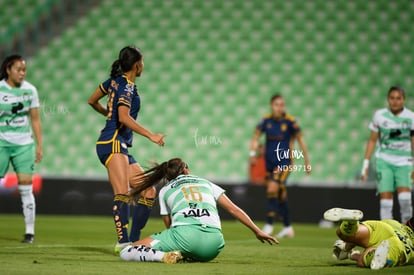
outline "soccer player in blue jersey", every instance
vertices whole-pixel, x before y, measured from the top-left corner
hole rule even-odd
[[[135,181],[129,177],[143,171],[134,158],[128,153],[128,148],[132,146],[133,132],[140,134],[160,146],[164,145],[164,134],[155,134],[141,125],[136,121],[141,104],[140,97],[135,83],[136,78],[140,76],[144,68],[144,58],[140,50],[133,46],[126,46],[119,53],[119,58],[113,62],[109,79],[100,84],[89,99],[88,103],[98,112],[106,117],[106,123],[96,144],[97,154],[102,164],[107,168],[109,180],[112,186],[114,195],[113,202],[113,216],[117,232],[118,242],[115,247],[115,253],[119,253],[120,250],[131,242],[139,239],[141,230],[148,220],[156,193],[155,187],[143,191],[134,207],[132,225],[130,234],[128,237],[128,229],[130,210],[130,200],[129,191],[130,187],[137,187]],[[107,106],[105,107],[99,103],[99,99],[107,96]]]
[[[26,63],[23,57],[19,55],[10,55],[4,59],[1,66],[0,73],[0,179],[4,177],[11,163],[18,177],[18,188],[21,198],[25,224],[25,234],[22,242],[27,243],[34,243],[35,213],[35,201],[32,182],[35,162],[40,162],[43,156],[42,149],[42,138],[41,121],[39,111],[39,101],[37,89],[31,84],[25,80],[26,72]]]
[[[287,197],[286,181],[291,171],[303,171],[310,174],[311,168],[307,148],[303,139],[299,125],[294,117],[286,113],[285,100],[281,95],[277,94],[270,99],[271,114],[265,116],[256,127],[251,143],[250,150],[250,160],[253,164],[256,160],[256,154],[259,143],[260,136],[265,133],[265,151],[267,190],[267,198],[268,208],[267,212],[266,223],[263,229],[266,233],[273,234],[273,223],[277,214],[281,215],[283,219],[284,227],[277,235],[278,238],[289,237],[294,237],[294,231],[291,225]],[[296,165],[292,163],[295,158],[297,159],[304,158],[304,165]],[[301,149],[300,151],[293,149],[293,144],[296,139]]]
[[[215,258],[223,248],[225,244],[221,230],[221,224],[217,204],[225,209],[254,233],[257,239],[264,243],[277,244],[278,242],[274,237],[267,234],[258,228],[246,213],[232,202],[225,194],[225,190],[210,181],[190,174],[189,166],[180,158],[173,158],[136,176],[142,183],[131,195],[151,187],[161,182],[165,183],[159,192],[160,212],[167,229],[161,232],[145,238],[123,249],[120,254],[121,259],[128,261],[152,261],[170,263],[175,263],[183,258],[195,261],[207,262]]]

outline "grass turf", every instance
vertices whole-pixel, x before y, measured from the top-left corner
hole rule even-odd
[[[187,273],[198,274],[348,274],[414,274],[414,266],[406,266],[375,271],[357,268],[352,261],[336,261],[331,258],[331,247],[335,238],[334,229],[320,228],[314,225],[295,224],[296,237],[291,239],[282,239],[279,245],[275,246],[260,243],[249,230],[236,221],[223,221],[223,231],[226,241],[226,247],[217,258],[208,263],[185,263],[173,265],[153,263],[121,262],[118,257],[113,255],[113,247],[115,243],[115,231],[111,217],[83,216],[56,216],[38,215],[36,223],[36,238],[34,244],[24,244],[20,243],[23,233],[23,218],[19,215],[1,215],[0,217],[0,274],[122,274],[129,273],[152,274],[165,274],[169,271],[173,274],[183,274]],[[150,219],[143,232],[143,236],[162,230],[163,226],[161,219]]]

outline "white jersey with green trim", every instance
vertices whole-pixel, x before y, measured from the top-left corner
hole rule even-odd
[[[169,215],[171,218],[171,227],[185,225],[198,225],[217,228],[221,229],[221,224],[216,202],[225,191],[225,190],[213,183],[205,179],[192,175],[181,175],[176,178],[168,182],[165,186],[161,188],[159,195],[160,201],[160,214],[164,216]]]
[[[376,157],[398,166],[412,165],[412,155],[411,136],[414,130],[414,113],[405,107],[402,112],[395,116],[387,107],[376,111],[369,126],[371,130],[379,134],[379,145],[376,152]]]
[[[12,88],[4,79],[0,81],[0,146],[26,145],[27,144],[33,143],[32,133],[29,118],[29,113],[30,109],[37,108],[39,107],[39,102],[37,90],[33,85],[24,80],[19,88]]]

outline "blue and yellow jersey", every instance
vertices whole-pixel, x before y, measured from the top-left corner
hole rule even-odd
[[[140,97],[136,85],[132,82],[124,75],[114,78],[110,78],[100,84],[100,90],[108,96],[107,103],[107,117],[106,124],[97,142],[102,142],[117,139],[122,143],[129,147],[132,146],[133,135],[132,130],[120,123],[119,118],[118,107],[122,105],[130,108],[130,115],[133,119],[137,118],[140,107]]]
[[[286,114],[280,119],[275,119],[270,114],[263,117],[263,118],[257,126],[256,129],[265,134],[265,151],[266,167],[268,171],[274,169],[278,165],[290,165],[292,162],[292,156],[294,139],[299,135],[301,130],[293,116]]]

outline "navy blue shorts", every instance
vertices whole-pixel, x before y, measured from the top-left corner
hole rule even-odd
[[[98,141],[96,144],[96,151],[99,159],[102,164],[106,166],[109,162],[113,155],[113,154],[118,153],[124,154],[128,156],[128,158],[129,164],[133,164],[137,162],[136,161],[133,156],[129,154],[127,145],[119,140],[115,139],[116,140],[106,141]]]
[[[291,165],[288,163],[278,163],[267,161],[266,164],[266,180],[269,180],[277,183],[278,184],[285,185],[288,177],[289,176],[291,171],[292,171]]]

